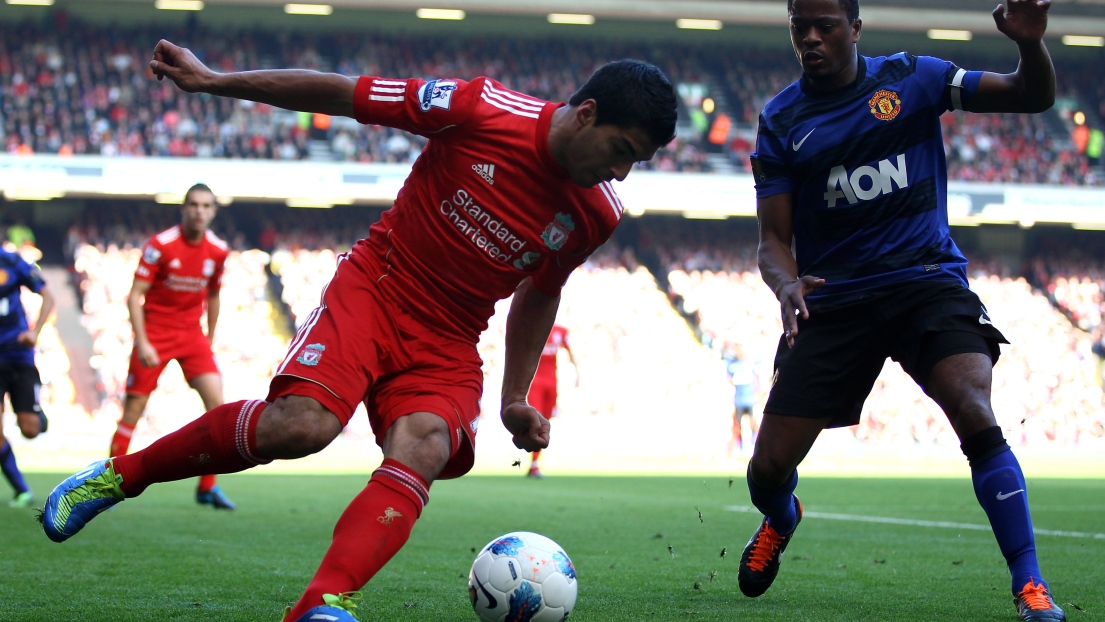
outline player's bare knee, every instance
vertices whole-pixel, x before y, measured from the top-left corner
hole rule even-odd
[[[783,485],[789,480],[795,469],[794,464],[790,461],[781,459],[777,456],[767,452],[756,452],[750,461],[749,474],[754,484],[765,489],[772,489]]]
[[[434,479],[444,468],[451,454],[452,448],[451,430],[445,420],[438,416],[427,412],[420,412],[399,418],[388,431],[383,447],[385,456],[399,461],[430,480]]]
[[[303,457],[320,451],[336,438],[342,428],[340,420],[317,401],[309,397],[287,396],[278,399],[265,408],[258,423],[257,433],[257,451],[266,457],[276,459],[291,459]]]
[[[22,436],[28,439],[35,439],[41,432],[41,426],[37,414],[33,418],[18,416],[18,424]]]

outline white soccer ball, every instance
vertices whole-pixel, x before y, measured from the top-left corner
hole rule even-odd
[[[482,622],[560,622],[568,618],[574,606],[578,590],[575,569],[570,559],[559,545],[545,536],[528,532],[514,532],[496,538],[481,550],[473,563],[469,577],[469,591],[474,610]]]

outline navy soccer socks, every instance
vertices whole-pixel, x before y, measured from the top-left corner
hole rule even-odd
[[[796,470],[789,479],[781,487],[769,489],[761,487],[753,481],[750,462],[748,470],[747,481],[752,503],[760,512],[764,514],[772,528],[781,535],[787,535],[795,529],[798,521],[797,509],[793,494],[798,482],[798,476]]]
[[[4,476],[15,490],[16,495],[27,492],[30,490],[24,478],[17,465],[13,450],[10,444],[5,439],[3,448],[0,448],[0,468]]]
[[[987,515],[1000,549],[1007,562],[1012,578],[1012,591],[1016,593],[1031,580],[1046,585],[1042,578],[1038,564],[1025,480],[1018,461],[1003,437],[1000,428],[995,426],[979,433],[964,441],[962,448],[970,463],[976,497]]]

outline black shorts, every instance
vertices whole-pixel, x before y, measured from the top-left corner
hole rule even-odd
[[[0,400],[1,402],[5,393],[9,395],[13,410],[17,413],[41,413],[42,411],[39,401],[41,382],[38,370],[35,365],[17,364],[0,364]]]
[[[798,319],[799,332],[792,349],[781,336],[776,356],[773,385],[764,409],[765,413],[816,418],[831,417],[830,427],[853,425],[859,422],[862,407],[888,357],[897,362],[923,388],[935,364],[952,355],[975,352],[987,354],[995,364],[1000,356],[999,343],[1010,343],[992,324],[983,304],[974,292],[955,283],[922,281],[899,286],[869,298],[829,310],[811,311],[809,320]]]

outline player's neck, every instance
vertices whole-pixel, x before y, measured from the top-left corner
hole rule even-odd
[[[570,105],[564,105],[554,111],[549,128],[548,145],[550,155],[563,168],[567,169],[568,161],[565,151],[568,140],[571,121],[574,107]]]
[[[207,230],[194,231],[182,226],[181,229],[182,236],[187,243],[194,245],[200,243],[205,236]]]

